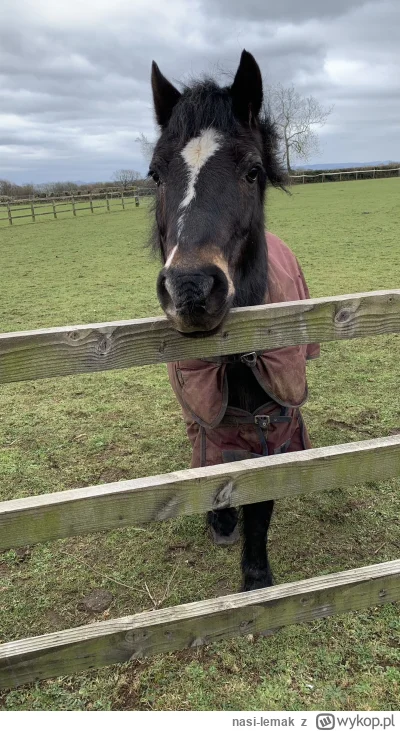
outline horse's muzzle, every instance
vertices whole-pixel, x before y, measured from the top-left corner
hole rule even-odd
[[[184,334],[194,336],[198,333],[211,334],[220,324],[224,318],[230,306],[229,285],[226,275],[220,268],[214,265],[210,265],[198,270],[192,270],[176,268],[165,268],[160,272],[157,283],[157,292],[160,303],[163,309],[175,328]]]

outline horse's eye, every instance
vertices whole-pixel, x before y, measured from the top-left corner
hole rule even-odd
[[[150,170],[148,174],[152,177],[154,182],[158,185],[160,184],[160,177],[158,173],[156,171]]]
[[[253,184],[256,180],[260,171],[259,167],[253,166],[248,172],[246,176],[247,180]]]

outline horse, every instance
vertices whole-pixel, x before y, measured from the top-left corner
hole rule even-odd
[[[156,185],[153,244],[163,263],[156,284],[159,302],[172,326],[185,337],[206,337],[221,331],[230,308],[259,305],[268,302],[309,298],[303,274],[295,256],[277,236],[265,233],[264,205],[267,185],[285,189],[286,175],[280,161],[278,136],[273,123],[263,107],[263,86],[260,68],[252,55],[244,49],[232,85],[221,87],[214,79],[206,77],[186,85],[181,92],[165,77],[153,60],[151,78],[155,115],[160,132],[148,171]],[[307,396],[305,369],[306,359],[318,356],[318,346],[295,346],[272,351],[248,353],[167,364],[171,384],[181,405],[193,451],[192,467],[257,457],[311,447],[300,409]],[[267,548],[267,536],[274,505],[272,499],[242,506],[243,541],[241,562],[244,591],[269,587],[274,583]],[[217,545],[230,545],[239,539],[238,512],[228,501],[208,513],[207,522],[212,537]]]

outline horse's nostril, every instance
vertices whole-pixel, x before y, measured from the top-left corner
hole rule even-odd
[[[225,275],[223,273],[221,278],[219,275],[213,276],[212,280],[212,285],[209,294],[212,295],[216,293],[220,288],[224,286],[226,279]]]
[[[209,296],[214,288],[215,284],[215,277],[213,276],[206,276],[205,278],[204,276],[204,281],[202,286],[203,294],[205,298]]]
[[[167,278],[165,272],[161,271],[158,277],[157,282],[157,295],[161,305],[165,310],[170,305],[172,297],[169,292],[167,284]]]

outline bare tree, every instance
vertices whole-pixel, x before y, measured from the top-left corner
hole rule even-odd
[[[137,171],[130,169],[120,169],[115,172],[113,176],[113,180],[120,185],[125,189],[130,186],[131,186],[136,182],[142,179],[142,175]]]
[[[13,184],[9,181],[4,179],[0,179],[0,196],[5,198],[10,197],[14,194],[14,188]]]
[[[136,139],[135,141],[139,144],[141,153],[143,157],[147,164],[149,164],[153,155],[155,143],[150,141],[142,132]]]
[[[311,154],[319,153],[319,140],[314,127],[324,125],[333,107],[323,107],[313,96],[303,97],[293,86],[285,87],[279,84],[268,89],[268,105],[270,114],[277,127],[282,139],[284,160],[289,173],[291,172],[291,162],[294,157],[301,160],[308,160]]]

